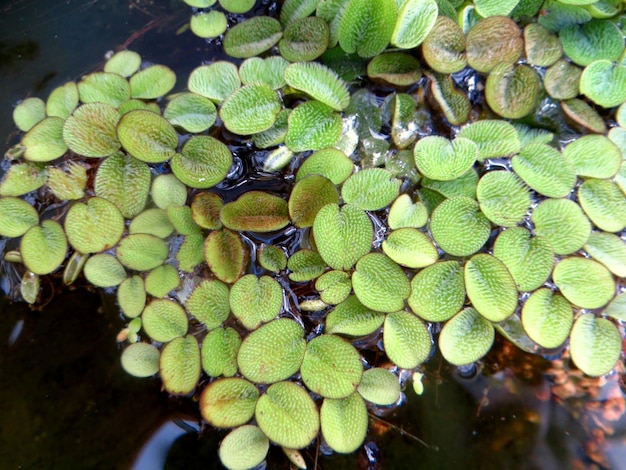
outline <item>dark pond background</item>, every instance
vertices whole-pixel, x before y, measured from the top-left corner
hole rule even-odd
[[[12,303],[0,294],[0,469],[222,469],[215,451],[224,433],[201,428],[194,399],[170,398],[160,390],[159,380],[131,378],[121,369],[116,335],[124,325],[110,296],[80,285],[70,289],[58,289],[42,309],[34,310],[22,303]],[[423,396],[417,396],[409,385],[405,404],[393,410],[373,410],[366,446],[351,456],[325,455],[323,444],[319,453],[314,445],[303,451],[310,468],[331,469],[517,469],[626,468],[625,422],[619,414],[612,437],[598,441],[584,412],[590,401],[570,401],[560,404],[553,397],[547,375],[548,361],[516,351],[503,340],[487,359],[483,373],[462,377],[436,355],[427,363]],[[5,151],[16,139],[10,113],[18,100],[34,95],[45,99],[53,88],[101,67],[106,51],[127,47],[140,53],[145,60],[166,65],[178,72],[177,90],[184,87],[188,73],[196,66],[219,56],[219,46],[194,37],[190,32],[176,33],[188,20],[191,9],[180,0],[0,0],[0,137]],[[9,265],[0,265],[0,286],[6,292],[15,286],[15,273]],[[279,449],[271,449],[267,468],[289,468]],[[594,444],[600,447],[601,466],[592,462]],[[259,9],[270,8],[269,2],[259,2]],[[600,395],[600,405],[608,398]]]

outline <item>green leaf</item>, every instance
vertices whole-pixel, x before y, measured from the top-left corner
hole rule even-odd
[[[228,286],[219,280],[215,279],[201,281],[195,288],[189,297],[185,302],[185,307],[187,311],[210,330],[217,328],[226,321],[230,313],[229,294],[229,290]]]
[[[46,102],[46,114],[49,116],[56,116],[65,119],[69,117],[77,106],[79,101],[78,88],[74,82],[69,82],[54,89],[50,94]]]
[[[424,204],[419,202],[414,203],[408,194],[401,194],[394,201],[389,210],[388,221],[389,228],[393,230],[404,228],[419,228],[425,226],[428,220],[428,213]]]
[[[216,103],[220,103],[239,88],[241,84],[237,68],[234,64],[224,61],[216,61],[209,65],[202,66],[198,67],[191,72],[188,79],[188,89],[192,92],[207,98]]]
[[[192,188],[207,188],[215,186],[225,178],[232,165],[233,159],[230,149],[220,141],[210,136],[195,136],[187,140],[180,153],[175,154],[170,162],[172,171],[181,182]]]
[[[163,239],[169,237],[174,231],[174,227],[167,216],[167,212],[165,210],[158,208],[152,208],[144,211],[137,216],[133,218],[128,228],[129,234],[140,233],[144,233],[151,234]]]
[[[308,392],[293,382],[280,382],[270,386],[265,393],[260,397],[255,410],[255,417],[259,426],[271,441],[281,446],[292,449],[298,449],[306,447],[317,435],[320,426],[318,410]]]
[[[342,13],[338,29],[338,40],[342,49],[350,54],[356,52],[361,57],[369,58],[379,54],[386,48],[392,37],[396,22],[396,4],[394,0],[350,0]]]
[[[467,294],[473,306],[479,313],[492,322],[498,322],[504,320],[515,312],[518,301],[518,294],[515,283],[504,263],[494,256],[487,254],[477,254],[466,262],[464,271]]]
[[[423,322],[413,314],[403,311],[397,311],[386,316],[383,328],[383,342],[385,351],[389,359],[400,368],[407,369],[413,369],[428,359],[432,345],[432,341],[429,330]]]
[[[358,449],[365,439],[367,433],[368,423],[368,416],[367,409],[363,400],[359,394],[354,393],[347,397],[338,399],[325,398],[320,409],[320,417],[322,434],[326,443],[333,451],[346,454],[351,453]]]
[[[328,106],[318,101],[306,101],[297,106],[290,114],[288,118],[288,128],[285,137],[285,143],[290,150],[294,152],[303,152],[309,150],[319,150],[334,146],[341,136],[342,130],[342,123],[341,116]]]
[[[431,79],[430,86],[431,91],[435,99],[449,122],[454,125],[460,125],[465,123],[469,118],[471,107],[469,99],[464,92],[455,87],[454,83],[450,75],[446,75],[434,73],[427,73],[427,76]]]
[[[357,389],[358,393],[366,400],[372,403],[383,406],[392,405],[398,401],[400,397],[401,391],[399,380],[397,376],[388,369],[375,367],[364,371],[361,381]]]
[[[280,20],[282,25],[286,26],[299,19],[307,17],[314,13],[316,9],[318,1],[316,0],[286,0],[280,9]]]
[[[327,23],[324,19],[313,16],[296,19],[286,26],[283,36],[279,43],[280,53],[284,58],[292,62],[303,61],[311,61],[318,58],[326,51],[329,41],[330,30]]]
[[[260,265],[265,269],[271,272],[277,273],[285,269],[287,265],[287,259],[283,249],[271,245],[267,245],[263,244],[258,253],[257,258]]]
[[[180,127],[189,132],[194,133],[202,132],[208,129],[215,123],[217,116],[217,112],[215,106],[212,101],[205,97],[194,93],[183,93],[172,99],[168,104],[163,113],[164,118],[168,120],[172,125]]]
[[[485,86],[485,98],[490,108],[500,116],[510,119],[519,119],[531,113],[538,105],[541,86],[539,77],[533,68],[527,65],[515,65],[500,63],[491,70]]]
[[[477,187],[477,197],[479,204],[481,210],[490,221],[497,225],[508,227],[514,226],[521,222],[526,216],[531,207],[531,197],[530,192],[521,179],[516,176],[515,173],[508,171],[490,171],[481,177]]]
[[[474,308],[468,307],[457,314],[445,324],[439,336],[438,344],[442,355],[449,362],[455,365],[461,365],[470,364],[481,358],[491,349],[495,336],[495,332],[494,328],[490,322],[477,312]]]
[[[290,65],[285,71],[285,80],[289,86],[306,93],[313,98],[325,104],[336,111],[341,111],[349,105],[350,97],[346,83],[331,69],[321,64],[314,62],[300,62]]]
[[[216,38],[222,34],[227,30],[228,22],[226,16],[222,11],[212,10],[207,12],[201,12],[191,17],[190,22],[190,28],[195,35],[202,38]]]
[[[533,143],[523,147],[518,155],[514,156],[511,161],[513,170],[528,186],[542,195],[553,198],[559,198],[567,196],[574,187],[576,180],[576,172],[570,162],[564,158],[560,152],[551,146],[541,143]]]
[[[152,65],[141,70],[130,77],[129,82],[131,94],[132,98],[148,100],[152,99],[156,99],[169,93],[174,87],[176,80],[176,75],[171,69],[163,65]]]
[[[126,273],[121,263],[113,256],[109,254],[98,254],[88,258],[84,266],[83,271],[85,278],[92,284],[97,287],[112,287],[117,286],[123,282],[126,277]]]
[[[272,383],[287,379],[299,370],[305,353],[306,345],[303,328],[293,320],[286,318],[279,318],[268,323],[255,330],[245,338],[238,351],[237,360],[241,374],[254,383]]]
[[[408,305],[415,314],[427,321],[434,322],[442,322],[449,319],[459,312],[465,302],[465,282],[462,269],[459,263],[455,261],[441,261],[420,271],[411,281],[411,294],[408,299]]]
[[[342,302],[335,306],[325,319],[325,332],[331,334],[341,334],[351,336],[365,336],[370,334],[377,330],[382,324],[385,318],[383,313],[374,311],[361,304],[355,295],[350,295]]]
[[[616,235],[608,233],[598,232],[593,231],[584,246],[585,251],[594,259],[600,262],[612,272],[616,277],[626,278],[626,242]]]
[[[435,241],[445,252],[455,256],[468,256],[480,250],[487,240],[491,231],[491,225],[489,221],[481,211],[477,202],[467,197],[453,197],[442,202],[432,213],[430,225],[430,230]]]
[[[21,145],[25,147],[24,158],[34,162],[48,162],[56,159],[64,155],[68,148],[66,143],[63,138],[63,133],[64,119],[57,117],[49,117],[42,120],[32,127],[22,138]]]
[[[393,85],[402,86],[409,86],[419,81],[422,75],[421,67],[419,61],[409,54],[402,52],[387,52],[374,57],[368,64],[367,69],[367,73],[370,78],[376,80],[382,80]]]
[[[520,0],[477,0],[474,2],[477,13],[482,17],[501,16],[509,16],[515,7],[519,4]]]
[[[223,43],[225,52],[232,57],[237,58],[246,58],[259,55],[273,47],[282,37],[282,28],[280,22],[274,18],[266,16],[257,16],[246,20],[234,26],[226,32]]]
[[[61,264],[65,258],[67,250],[67,240],[63,229],[60,224],[53,220],[44,220],[41,224],[30,227],[23,236],[20,242],[20,251],[23,263],[29,270],[36,274],[48,274],[56,270]]]
[[[371,253],[360,258],[352,277],[353,289],[360,302],[367,307],[377,311],[386,312],[394,312],[403,308],[404,304],[410,293],[410,285],[405,273],[395,262],[383,254],[379,253]]]
[[[584,67],[597,60],[606,60],[612,62],[618,61],[624,50],[624,44],[622,32],[613,22],[607,20],[597,19],[594,19],[581,25],[575,24],[567,26],[560,30],[559,35],[565,54],[575,63]]]
[[[580,249],[588,239],[591,231],[591,224],[578,204],[568,199],[546,199],[533,209],[531,219],[535,227],[535,234],[547,238],[557,255],[564,255],[572,253]]]
[[[609,373],[619,360],[622,348],[622,340],[618,329],[608,320],[601,318],[597,318],[592,314],[584,314],[577,319],[572,329],[570,340],[570,351],[573,362],[586,374],[592,376],[599,376]]]
[[[467,33],[466,44],[466,55],[468,64],[478,72],[487,73],[491,72],[498,63],[513,64],[518,60],[523,51],[523,45],[522,32],[513,20],[504,16],[494,16],[479,20]]]
[[[248,191],[233,202],[228,203],[222,208],[220,216],[222,223],[229,229],[238,231],[269,232],[279,230],[286,226],[289,222],[288,205],[286,201],[279,197],[260,191]]]
[[[47,186],[59,200],[74,200],[83,198],[85,194],[85,189],[88,178],[86,168],[81,164],[68,161],[63,167],[48,167],[48,177],[46,183]]]
[[[337,204],[329,204],[321,209],[318,213],[313,226],[317,248],[322,258],[331,268],[349,270],[363,256],[370,251],[373,238],[373,224],[365,212],[352,205],[348,204],[340,208]]]
[[[194,336],[188,335],[188,336],[176,338],[167,344],[165,346],[161,352],[160,363],[160,374],[164,388],[167,392],[173,395],[185,395],[193,391],[200,377],[200,354],[197,341]]]
[[[159,365],[160,353],[157,348],[147,343],[139,342],[130,345],[123,350],[121,357],[121,362],[122,366],[127,373],[136,377],[149,377],[155,374],[159,371]]]
[[[607,129],[603,119],[594,108],[591,107],[587,102],[580,99],[569,99],[561,103],[561,107],[566,116],[578,127],[584,129],[600,134],[605,134]]]
[[[182,235],[197,235],[201,234],[200,228],[193,219],[192,209],[188,206],[169,206],[166,210],[167,217],[176,231],[178,233]]]
[[[466,64],[465,50],[466,40],[462,30],[454,20],[446,16],[439,15],[433,27],[424,40],[421,46],[423,56],[426,62],[431,68],[437,72],[446,74],[458,72],[464,68]]]
[[[314,279],[318,277],[324,272],[327,267],[319,253],[315,251],[307,249],[301,249],[294,253],[287,261],[287,268],[291,271],[289,274],[289,279],[295,282],[306,282]]]
[[[172,125],[164,118],[155,113],[145,110],[135,110],[127,113],[120,118],[117,128],[117,135],[120,142],[126,151],[134,157],[142,161],[150,163],[160,163],[169,160],[175,155],[178,142],[178,137]]]
[[[452,141],[440,136],[428,136],[419,140],[414,148],[415,163],[422,174],[431,179],[446,181],[455,179],[463,175],[472,167],[478,156],[478,147],[472,140],[461,137],[457,138]]]
[[[626,66],[622,65],[616,65],[608,60],[597,60],[588,65],[584,70],[580,78],[580,93],[588,97],[592,101],[602,107],[609,108],[619,105],[626,101]]]
[[[220,5],[228,12],[233,13],[240,13],[238,14],[246,13],[251,10],[254,6],[256,0],[219,0]]]
[[[217,377],[221,375],[228,377],[234,376],[238,369],[236,360],[238,351],[242,341],[236,330],[230,327],[225,328],[219,327],[209,332],[203,341],[201,349],[202,367],[207,374],[212,377]]]
[[[555,267],[552,276],[554,282],[564,296],[574,305],[586,309],[595,309],[605,306],[615,295],[616,287],[615,281],[609,270],[601,264],[591,259],[576,257],[568,257],[560,260]]]
[[[339,194],[334,184],[328,179],[322,176],[313,174],[298,181],[294,186],[291,192],[288,203],[289,214],[292,222],[296,227],[303,228],[312,226],[316,216],[320,209],[328,204],[337,204],[339,201]]]
[[[29,229],[39,223],[39,216],[36,209],[26,201],[15,197],[2,197],[0,200],[0,236],[5,237],[14,238],[22,236]]]
[[[179,304],[171,300],[165,299],[153,299],[145,308],[141,316],[143,328],[148,335],[155,341],[163,343],[167,343],[176,338],[184,336],[188,330],[188,321],[184,310]]]
[[[478,147],[478,155],[477,159],[482,162],[487,159],[506,157],[511,154],[519,152],[521,147],[517,131],[510,123],[502,120],[491,120],[487,119],[473,122],[462,128],[457,137],[462,137],[472,140]]]
[[[396,23],[390,40],[391,44],[402,49],[413,49],[422,43],[434,26],[438,15],[438,8],[436,0],[405,0],[402,4],[398,12]]]
[[[117,73],[101,72],[97,72],[86,76],[77,85],[81,103],[101,102],[116,107],[130,98],[130,86],[127,80]]]
[[[151,176],[149,167],[144,163],[130,156],[119,153],[106,159],[99,165],[96,175],[94,185],[96,195],[115,204],[125,218],[133,218],[142,211],[146,204],[150,187]]]
[[[124,237],[119,243],[116,250],[116,254],[121,263],[130,269],[138,271],[145,271],[150,270],[162,264],[168,256],[168,246],[164,241],[154,235],[144,234],[131,234]]]
[[[163,264],[165,265],[159,266],[148,273],[145,280],[145,288],[147,293],[157,298],[162,298],[172,291],[178,288],[180,282],[178,270],[174,266],[167,264]]]
[[[250,85],[246,85],[232,93],[223,103],[220,110],[220,117],[223,121],[226,128],[230,131],[236,134],[245,135],[258,133],[271,128],[275,121],[278,113],[281,109],[281,102],[277,92],[273,90],[270,86],[264,83],[255,83]]]
[[[529,230],[523,227],[513,227],[500,233],[493,246],[493,255],[502,261],[512,275],[519,291],[533,291],[545,283],[550,275],[555,261],[554,252],[551,245],[545,237],[541,236],[531,237]]]
[[[398,195],[401,182],[393,177],[389,171],[377,168],[366,168],[354,174],[343,183],[342,190],[342,196],[345,202],[364,210],[379,210],[389,205]]]
[[[340,150],[333,148],[326,148],[315,152],[307,157],[297,170],[296,177],[296,183],[310,174],[318,174],[327,178],[332,181],[334,185],[339,185],[345,181],[352,173],[354,166],[353,162]]]
[[[201,192],[195,194],[191,204],[192,216],[197,225],[206,229],[218,229],[222,227],[222,223],[220,219],[220,212],[224,205],[221,199],[217,194],[210,192]]]
[[[28,162],[12,164],[4,174],[0,183],[0,196],[20,196],[40,188],[46,183],[46,174],[45,167],[40,164]]]
[[[231,288],[229,300],[232,311],[235,317],[249,330],[255,330],[263,323],[267,322],[273,319],[280,313],[283,302],[283,293],[282,288],[276,280],[268,276],[264,276],[258,277],[253,274],[247,274],[239,279]]]
[[[548,68],[545,72],[543,81],[546,92],[552,97],[556,99],[569,99],[574,98],[579,95],[580,79],[583,71],[577,66],[565,59],[561,59]]]
[[[248,85],[253,83],[262,82],[268,84],[272,89],[277,90],[283,87],[286,83],[284,79],[284,71],[289,65],[289,61],[280,56],[270,56],[265,58],[254,57],[244,60],[239,67],[239,74],[243,84]]]
[[[229,428],[243,425],[253,417],[256,404],[259,397],[259,392],[253,384],[241,378],[224,378],[210,383],[203,391],[200,397],[200,410],[203,418],[211,425],[218,428]]]
[[[183,237],[183,240],[176,254],[176,259],[179,265],[178,266],[180,270],[189,273],[194,272],[199,265],[204,262],[204,237],[198,234],[194,234]]]
[[[533,341],[545,348],[555,348],[563,344],[568,337],[573,323],[573,313],[572,308],[568,301],[562,296],[558,294],[554,294],[549,288],[542,288],[535,291],[525,302],[522,311],[521,318],[524,329]]]
[[[326,398],[345,398],[355,391],[360,381],[363,370],[359,352],[350,343],[338,336],[327,334],[316,337],[308,342],[302,363],[300,367],[300,372],[303,381],[309,390]]]
[[[577,175],[585,177],[598,178],[612,178],[618,171],[622,163],[622,154],[618,146],[605,136],[601,135],[585,135],[567,145],[563,151],[563,156],[571,163]]]
[[[68,240],[74,249],[84,254],[100,252],[114,247],[120,239],[125,229],[123,216],[114,204],[104,199],[97,197],[91,197],[84,203],[76,203],[72,205],[67,213],[64,225]]]
[[[40,98],[32,97],[25,99],[18,104],[13,111],[12,117],[15,124],[21,131],[26,132],[29,130],[46,117],[46,104]]]
[[[248,257],[248,253],[243,243],[239,234],[227,229],[212,231],[207,238],[204,245],[204,256],[210,269],[217,278],[226,283],[233,283],[242,276]]]
[[[605,307],[603,313],[608,316],[618,320],[622,320],[626,319],[626,293],[622,293],[615,296],[613,300]]]
[[[136,318],[143,312],[146,301],[146,293],[143,278],[138,275],[134,275],[127,278],[118,286],[117,293],[117,302],[124,315],[129,318]]]
[[[124,77],[129,77],[135,73],[139,68],[141,64],[141,56],[136,52],[128,50],[121,50],[108,59],[104,66],[104,72],[115,73]]]
[[[251,425],[245,425],[232,430],[223,440],[220,444],[219,451],[220,460],[223,465],[230,470],[246,470],[257,466],[262,463],[266,456],[269,449],[269,441],[266,435],[258,427]]]
[[[626,225],[626,196],[615,183],[609,180],[589,179],[582,183],[578,188],[578,199],[581,206],[591,221],[599,228],[608,232],[618,232],[624,229]]]
[[[397,263],[403,266],[411,268],[422,268],[430,265],[436,262],[439,258],[439,254],[431,239],[426,235],[418,230],[413,228],[403,228],[401,229],[392,231],[382,243],[382,248],[384,253]]]

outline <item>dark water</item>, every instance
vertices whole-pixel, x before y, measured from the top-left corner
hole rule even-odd
[[[161,391],[159,381],[129,377],[121,368],[115,336],[124,325],[110,296],[80,286],[57,292],[39,312],[0,298],[0,469],[221,469],[216,449],[224,433],[200,427],[196,403],[190,399],[172,399]],[[303,450],[309,468],[332,469],[513,469],[626,468],[623,442],[626,426],[622,417],[615,419],[613,437],[600,442],[604,462],[594,467],[589,446],[595,442],[585,406],[606,402],[606,397],[598,396],[597,401],[558,402],[552,394],[546,372],[550,364],[541,358],[512,351],[503,341],[489,357],[481,374],[461,374],[435,356],[427,363],[423,396],[417,396],[409,386],[404,404],[392,410],[372,409],[369,435],[364,446],[352,456],[328,455],[323,444]],[[140,53],[145,59],[171,66],[179,76],[178,88],[182,88],[190,69],[218,54],[219,48],[178,30],[187,21],[190,9],[180,1],[106,0],[15,0],[0,2],[0,136],[9,136],[13,129],[11,114],[15,102],[30,95],[45,98],[54,87],[96,69],[103,61],[105,52],[126,46]],[[279,449],[271,449],[267,468],[289,468]]]

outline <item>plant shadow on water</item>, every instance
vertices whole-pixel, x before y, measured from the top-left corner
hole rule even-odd
[[[168,397],[158,379],[135,379],[122,370],[119,359],[120,351],[113,338],[125,325],[111,294],[96,292],[84,285],[59,289],[53,297],[50,285],[46,288],[51,299],[41,310],[31,310],[24,304],[0,303],[0,338],[5,338],[0,355],[0,415],[2,419],[0,468],[46,469],[101,468],[170,469],[223,468],[217,456],[218,445],[227,433],[207,427],[198,430],[200,419],[197,404],[189,398]],[[523,352],[499,337],[495,346],[482,362],[483,369],[462,371],[446,363],[437,352],[424,366],[423,393],[417,397],[407,376],[402,379],[405,388],[401,406],[369,408],[369,435],[357,452],[347,455],[335,454],[319,440],[301,452],[320,469],[360,468],[507,469],[620,468],[620,462],[625,462],[623,399],[616,376],[600,389],[597,381],[569,376],[558,364]],[[199,41],[188,33],[175,35],[177,28],[187,21],[188,12],[175,1],[155,5],[140,1],[95,0],[74,3],[15,0],[0,8],[0,90],[0,135],[9,135],[13,129],[9,111],[17,101],[31,95],[47,95],[54,87],[103,65],[92,60],[123,45],[137,51],[147,60],[164,63],[184,77],[200,63],[222,57],[223,51],[215,44]],[[218,188],[229,201],[249,189],[284,190],[286,184],[259,177],[250,188]],[[181,428],[140,455],[142,449],[162,426],[177,422]],[[290,468],[280,450],[273,446],[267,458],[267,468]],[[0,272],[4,291],[15,289],[14,272]]]

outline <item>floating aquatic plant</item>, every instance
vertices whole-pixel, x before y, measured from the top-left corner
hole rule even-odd
[[[6,152],[6,171],[0,183],[0,236],[19,239],[5,258],[22,264],[20,293],[27,302],[37,305],[43,275],[57,276],[69,285],[82,274],[90,284],[116,291],[117,302],[128,322],[121,361],[125,370],[137,377],[159,376],[168,394],[197,396],[202,420],[218,428],[233,428],[220,445],[220,459],[228,469],[251,468],[265,460],[270,444],[279,445],[294,465],[304,468],[301,450],[321,435],[332,451],[345,454],[360,448],[368,429],[368,403],[389,407],[402,401],[401,377],[412,377],[414,391],[421,392],[422,365],[436,348],[451,365],[464,366],[480,360],[491,348],[497,332],[526,351],[555,354],[569,348],[574,364],[589,376],[608,374],[620,358],[623,333],[616,322],[626,319],[624,280],[626,273],[626,163],[624,44],[617,9],[595,3],[585,6],[549,0],[543,7],[513,1],[476,1],[471,4],[425,0],[286,0],[275,16],[254,16],[252,0],[185,0],[195,8],[190,29],[202,38],[221,38],[226,55],[245,61],[220,60],[195,67],[184,87],[168,66],[143,62],[133,51],[119,51],[98,71],[55,89],[46,101],[29,97],[16,106],[13,116],[22,140]]]

